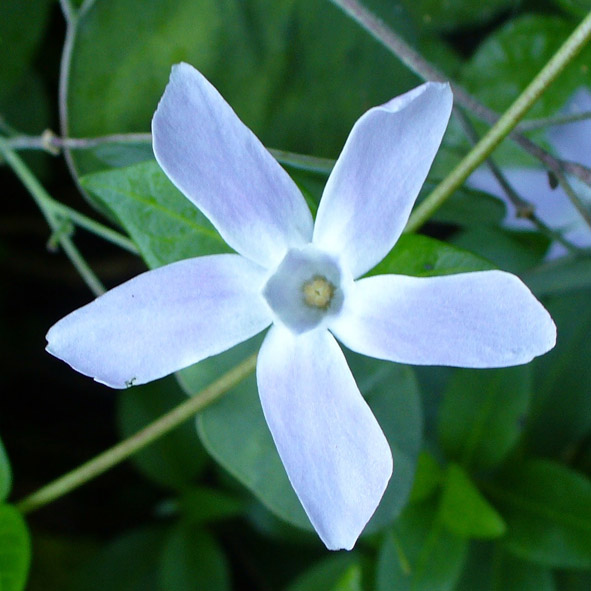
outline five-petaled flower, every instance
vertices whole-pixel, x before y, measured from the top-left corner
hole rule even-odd
[[[153,119],[153,147],[157,160],[172,182],[206,215],[237,254],[210,255],[177,262],[139,275],[61,320],[48,332],[48,350],[77,370],[115,388],[148,382],[221,352],[269,327],[258,357],[257,378],[262,408],[287,474],[313,526],[329,549],[351,548],[378,505],[393,470],[389,444],[358,389],[337,340],[357,353],[395,362],[489,368],[526,363],[555,344],[555,327],[547,312],[518,278],[505,272],[491,271],[424,278],[395,275],[361,277],[388,253],[400,235],[439,146],[451,112],[452,94],[447,84],[427,83],[365,113],[355,124],[328,181],[314,222],[300,190],[206,79],[189,64],[174,66],[171,78]]]

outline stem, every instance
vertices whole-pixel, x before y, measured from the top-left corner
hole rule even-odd
[[[578,52],[591,36],[591,11],[583,20],[561,47],[499,120],[457,166],[413,212],[405,229],[406,233],[415,231],[430,218],[434,211],[439,208],[464,181],[492,152],[496,147],[511,131],[548,86],[552,83]]]
[[[54,154],[61,149],[76,150],[84,150],[111,143],[131,143],[135,144],[146,143],[151,143],[152,137],[150,133],[130,133],[114,134],[89,138],[71,138],[55,136],[50,130],[39,136],[19,135],[5,139],[8,146],[16,150],[44,150]],[[333,168],[335,160],[327,158],[323,158],[276,149],[268,148],[269,152],[280,162],[299,169],[328,174]]]
[[[255,369],[257,356],[255,353],[223,375],[211,384],[132,436],[126,439],[20,501],[15,507],[23,513],[29,513],[61,497],[113,467],[192,417],[198,412],[212,403],[243,380]]]
[[[379,18],[356,0],[329,0],[355,21],[385,47],[389,50],[412,71],[425,80],[445,82],[449,81],[453,92],[455,101],[480,119],[491,125],[496,124],[499,119],[499,115],[478,101],[460,85],[453,81],[441,71],[425,59],[413,48]],[[571,167],[557,159],[530,140],[515,130],[509,136],[523,149],[539,160],[554,172],[563,168],[567,172],[576,176],[591,187],[591,170],[583,166]]]
[[[60,132],[63,137],[69,136],[68,91],[73,49],[77,34],[79,22],[95,2],[86,0],[78,11],[68,10],[68,7],[73,8],[69,0],[61,0],[62,8],[67,25],[60,65],[60,71],[58,89],[58,105],[60,125]],[[77,188],[87,201],[91,202],[90,198],[82,186],[79,181],[77,169],[71,151],[65,148],[64,153],[65,162]]]
[[[57,217],[49,204],[55,202],[17,154],[9,148],[4,140],[0,137],[0,151],[15,173],[28,190],[41,210],[53,233],[53,237],[57,240],[72,263],[96,297],[105,292],[104,287],[89,266],[77,249],[71,239],[64,231],[63,224]]]
[[[133,254],[140,254],[134,242],[112,229],[59,202],[48,196],[47,204],[57,215],[71,222],[125,250]]]

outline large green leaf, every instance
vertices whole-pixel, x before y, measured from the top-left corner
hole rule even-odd
[[[0,502],[5,501],[10,492],[12,485],[12,473],[9,460],[1,440],[0,441]]]
[[[475,484],[461,466],[451,463],[447,467],[440,505],[440,518],[449,531],[461,537],[470,538],[494,538],[504,535],[506,528],[504,521],[495,510],[482,495]]]
[[[1,504],[0,509],[0,590],[5,591],[22,591],[25,587],[30,564],[31,552],[29,534],[24,520],[19,512],[11,505]]]
[[[403,234],[388,255],[370,272],[371,275],[386,274],[398,274],[424,277],[494,269],[495,267],[491,263],[467,251],[452,245],[425,236],[414,234]]]
[[[520,437],[528,411],[531,394],[531,371],[527,365],[509,368],[481,370],[464,369],[456,371],[445,393],[440,410],[438,430],[441,444],[448,456],[455,459],[465,467],[478,468],[488,468],[496,466],[504,460]]]
[[[514,466],[496,482],[486,484],[485,490],[499,508],[507,524],[507,534],[503,541],[506,549],[519,557],[548,567],[567,568],[591,568],[591,482],[580,474],[562,465],[546,460],[530,460]]]
[[[207,460],[207,455],[200,442],[192,423],[188,422],[180,426],[133,456],[131,460],[147,477],[166,487],[182,488],[193,481],[201,472]],[[130,437],[142,428],[154,421],[186,399],[174,378],[169,377],[153,383],[120,391],[118,398],[118,423],[123,438]]]
[[[138,246],[143,257],[149,266],[153,268],[182,259],[215,253],[230,252],[229,248],[206,217],[185,197],[175,188],[154,160],[120,169],[89,175],[82,180],[83,186],[95,195],[99,202],[111,210]]]
[[[203,529],[188,523],[180,522],[171,528],[163,543],[162,555],[160,561],[160,582],[162,590],[187,591],[201,590],[212,591],[226,591],[230,589],[229,569],[225,556],[215,539]]]
[[[251,376],[214,405],[204,410],[198,417],[199,433],[205,446],[214,458],[249,489],[272,511],[281,518],[297,526],[310,529],[310,524],[288,480],[274,445],[260,407],[255,377]],[[361,392],[365,395],[389,441],[394,459],[395,471],[378,509],[365,530],[369,532],[384,526],[397,516],[406,501],[412,485],[416,460],[421,441],[421,413],[417,386],[412,371],[406,367],[352,355],[348,359]],[[255,339],[219,356],[206,361],[180,373],[184,388],[194,390],[237,363],[258,347],[259,339]]]
[[[167,82],[171,65],[180,61],[190,62],[209,78],[248,126],[268,145],[320,155],[336,155],[353,123],[368,107],[382,103],[410,87],[417,79],[400,62],[330,3],[313,0],[250,0],[246,2],[231,0],[164,0],[147,5],[143,0],[104,0],[95,3],[83,18],[75,44],[69,90],[70,135],[86,136],[133,131],[148,131],[151,117]],[[76,154],[76,160],[83,173],[95,171],[103,165],[88,152]]]
[[[467,88],[490,107],[500,112],[504,111],[517,97],[552,56],[575,28],[576,23],[553,15],[535,15],[529,14],[509,21],[506,25],[497,29],[483,42],[467,64],[463,72],[463,81]],[[587,47],[574,59],[560,76],[540,97],[530,112],[530,116],[549,116],[555,113],[567,100],[588,78],[585,73],[591,60],[591,49]]]
[[[430,503],[420,503],[406,508],[396,523],[394,532],[385,536],[378,559],[376,591],[452,591],[459,576],[465,559],[467,544],[466,540],[447,531],[438,518],[435,507]]]

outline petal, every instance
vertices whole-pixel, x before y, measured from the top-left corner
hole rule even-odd
[[[170,80],[152,121],[153,147],[157,161],[170,179],[211,221],[229,245],[248,258],[265,266],[272,266],[279,262],[288,247],[301,245],[310,241],[312,233],[312,217],[305,201],[295,184],[254,135],[239,119],[213,86],[192,66],[183,63],[173,67]]]
[[[73,312],[54,325],[47,334],[48,351],[69,364],[78,371],[115,389],[149,382],[223,351],[261,331],[270,324],[271,313],[260,294],[266,274],[257,266],[238,255],[215,255],[180,261],[142,274],[108,292],[91,303]]]
[[[329,549],[351,549],[379,502],[392,472],[392,458],[389,446],[377,422],[358,389],[341,350],[331,334],[321,328],[296,337],[282,327],[274,326],[266,337],[260,352],[257,368],[257,378],[263,411],[291,483],[318,534]]]
[[[376,276],[357,281],[348,296],[343,310],[330,326],[333,333],[350,349],[369,356],[398,362],[422,365],[441,365],[480,368],[502,367],[526,363],[536,356],[545,353],[555,345],[556,329],[550,315],[516,276],[500,271],[485,271],[471,273],[425,278],[391,275]]]
[[[407,221],[414,202],[426,177],[444,134],[451,111],[453,97],[448,84],[428,83],[415,89],[365,113],[354,126],[328,181],[318,210],[313,242],[328,252],[340,255],[354,277],[358,277],[377,264],[390,250],[400,235]]]

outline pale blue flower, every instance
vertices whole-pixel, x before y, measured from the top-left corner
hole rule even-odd
[[[444,134],[453,101],[448,84],[428,83],[367,112],[355,124],[327,184],[315,222],[298,188],[207,80],[190,65],[176,65],[153,120],[154,151],[159,164],[177,187],[206,215],[237,254],[214,255],[181,261],[140,275],[59,321],[48,333],[48,350],[81,372],[116,389],[151,381],[221,352],[270,327],[258,357],[257,380],[264,414],[292,485],[318,534],[329,549],[351,548],[380,501],[393,469],[389,444],[358,389],[335,337],[351,350],[382,359],[404,363],[492,367],[525,363],[555,345],[555,327],[547,312],[516,276],[496,271],[423,278],[390,275],[360,278],[386,255],[400,236]]]

